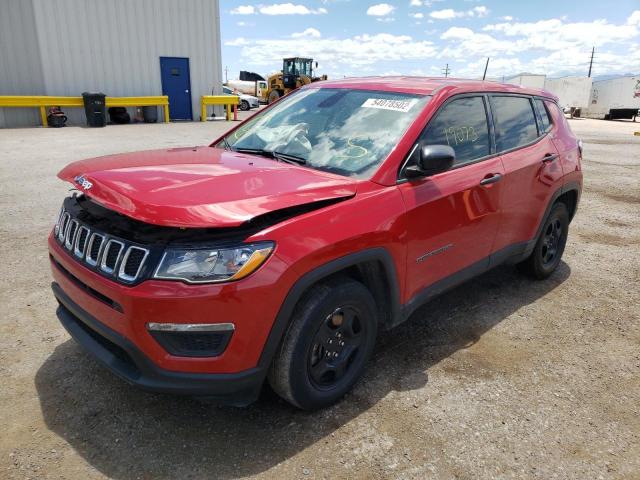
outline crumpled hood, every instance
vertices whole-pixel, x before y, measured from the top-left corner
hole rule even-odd
[[[357,180],[280,162],[271,159],[209,147],[190,147],[121,154],[79,161],[69,165],[59,172],[59,178],[70,182],[88,197],[108,208],[138,220],[157,225],[177,227],[229,227],[238,226],[262,214],[320,201],[349,197],[355,195]]]

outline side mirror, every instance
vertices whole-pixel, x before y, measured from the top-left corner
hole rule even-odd
[[[419,157],[414,165],[409,166],[405,170],[405,175],[410,178],[414,178],[430,176],[449,170],[453,164],[455,159],[455,152],[453,148],[447,145],[419,145]]]
[[[315,65],[316,70],[318,67],[318,63],[316,60]]]

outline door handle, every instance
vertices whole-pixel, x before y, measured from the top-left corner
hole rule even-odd
[[[480,185],[487,185],[499,182],[502,178],[502,175],[499,173],[495,173],[493,174],[489,174],[484,178],[480,181]]]
[[[189,90],[187,89],[186,88],[185,93],[189,93]]]
[[[547,154],[543,157],[542,162],[545,163],[549,163],[554,161],[558,158],[558,154]]]

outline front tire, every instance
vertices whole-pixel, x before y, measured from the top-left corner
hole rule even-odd
[[[278,90],[273,90],[269,93],[268,98],[268,104],[270,104],[276,101],[280,98],[280,94]]]
[[[569,216],[567,208],[564,203],[560,202],[554,205],[545,223],[532,253],[528,258],[519,265],[521,270],[534,278],[542,280],[550,276],[557,268],[561,260],[565,247],[567,238],[569,222]]]
[[[375,301],[366,287],[357,281],[346,278],[315,285],[303,297],[295,308],[289,328],[273,361],[268,376],[269,383],[275,392],[290,403],[302,409],[311,410],[327,407],[342,398],[353,386],[362,374],[372,353],[377,333],[377,311]]]
[[[245,111],[246,111],[250,110],[250,106],[248,102],[246,100],[242,100],[240,104],[240,110]]]

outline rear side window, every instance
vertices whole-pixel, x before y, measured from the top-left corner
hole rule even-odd
[[[526,97],[506,96],[491,96],[491,103],[494,118],[496,135],[496,144],[498,152],[509,150],[532,142],[537,138],[537,126],[533,108],[530,99]]]
[[[420,139],[421,143],[431,145],[441,144],[451,146],[456,154],[456,165],[470,162],[490,154],[489,130],[484,102],[482,97],[464,97],[453,100],[444,106],[428,124]]]
[[[547,132],[551,129],[552,123],[549,116],[547,109],[544,102],[540,99],[535,99],[534,101],[536,105],[539,114],[539,118],[541,123],[542,131],[539,133]]]

